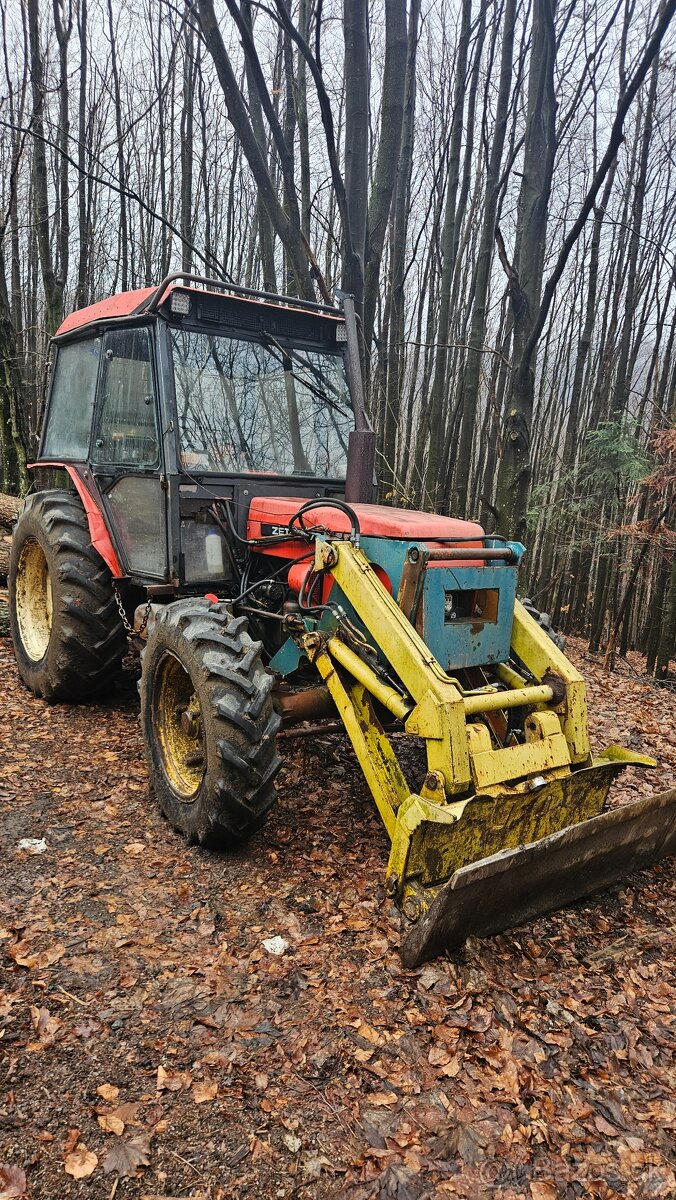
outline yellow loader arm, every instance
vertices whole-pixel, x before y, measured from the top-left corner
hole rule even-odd
[[[297,639],[323,679],[346,728],[391,841],[385,888],[403,913],[402,958],[411,966],[443,950],[458,948],[469,934],[490,934],[585,895],[676,849],[676,791],[604,812],[609,788],[617,773],[629,765],[654,766],[654,761],[613,747],[593,761],[588,740],[585,688],[581,675],[517,600],[514,608],[510,663],[493,663],[477,687],[468,687],[446,672],[371,566],[364,552],[348,541],[316,541],[315,571],[330,575],[369,637],[362,640],[351,622],[339,623],[336,629],[308,629]],[[417,790],[412,789],[376,713],[383,708],[403,723],[404,733],[424,740],[428,769]],[[522,738],[499,739],[494,719],[516,709],[524,714]]]

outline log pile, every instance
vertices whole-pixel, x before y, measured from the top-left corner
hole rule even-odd
[[[20,502],[17,498],[0,492],[0,582],[6,582],[9,564],[9,556],[12,526],[19,510]]]

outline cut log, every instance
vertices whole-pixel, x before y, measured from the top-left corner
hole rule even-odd
[[[13,523],[16,518],[21,501],[16,497],[0,492],[0,526],[10,530]]]
[[[9,567],[10,547],[10,540],[0,537],[0,582],[6,582]]]

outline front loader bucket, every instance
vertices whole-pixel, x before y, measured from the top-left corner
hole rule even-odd
[[[458,949],[469,935],[488,936],[580,899],[676,850],[676,789],[621,807],[612,809],[516,848],[501,851],[457,869],[438,890],[417,921],[409,922],[404,915],[401,949],[403,964],[411,968],[441,953]]]

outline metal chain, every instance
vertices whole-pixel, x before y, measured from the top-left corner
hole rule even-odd
[[[112,584],[113,589],[113,593],[123,626],[128,637],[141,636],[145,632],[152,609],[152,601],[148,599],[142,620],[138,630],[134,628],[129,621],[123,604],[121,594],[114,580]]]

